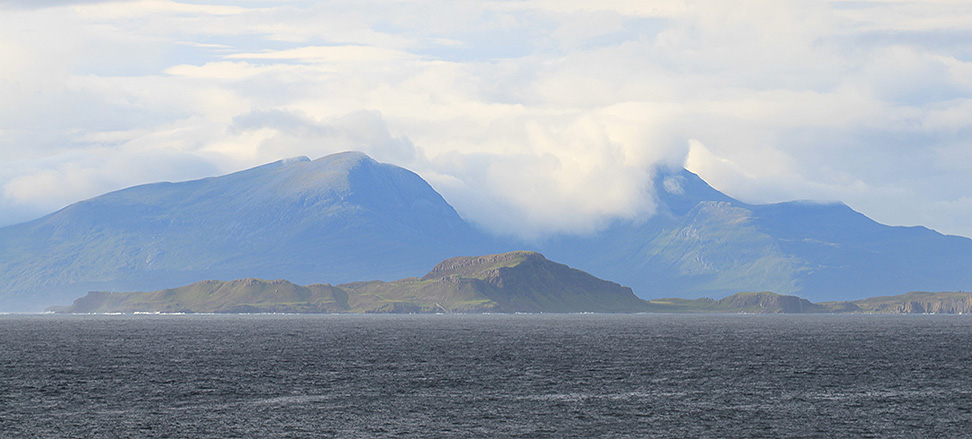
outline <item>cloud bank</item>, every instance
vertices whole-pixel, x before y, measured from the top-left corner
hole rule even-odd
[[[411,168],[425,178],[469,219],[495,232],[537,238],[553,233],[590,233],[614,220],[644,218],[654,211],[648,185],[654,165],[686,166],[726,193],[751,203],[797,199],[840,200],[884,223],[928,226],[944,232],[972,236],[972,124],[972,7],[966,1],[606,1],[602,2],[542,1],[445,2],[240,0],[236,1],[76,1],[48,2],[0,1],[0,178],[0,226],[31,219],[76,201],[135,184],[205,177],[296,155],[318,156],[349,149],[362,150],[380,160]]]

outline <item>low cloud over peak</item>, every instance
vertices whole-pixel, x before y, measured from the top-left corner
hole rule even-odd
[[[651,172],[656,165],[689,168],[723,191],[750,202],[802,199],[841,200],[880,221],[893,224],[923,224],[947,233],[972,235],[965,218],[972,214],[972,128],[972,53],[966,43],[972,32],[972,7],[966,2],[750,2],[730,5],[722,1],[616,2],[522,2],[456,3],[268,1],[160,1],[102,2],[77,0],[50,2],[0,1],[0,219],[0,225],[21,221],[112,189],[155,180],[176,180],[233,171],[291,156],[317,157],[342,150],[361,150],[380,160],[411,168],[431,182],[464,216],[497,232],[539,237],[551,233],[587,233],[614,220],[652,215]]]

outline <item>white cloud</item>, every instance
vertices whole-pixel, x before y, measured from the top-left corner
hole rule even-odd
[[[361,62],[391,62],[418,58],[416,56],[408,52],[377,47],[348,45],[346,46],[310,46],[284,50],[255,53],[242,53],[227,55],[226,59],[275,60],[299,60],[305,62],[319,63],[340,62],[346,63]]]
[[[132,0],[45,0],[41,1],[35,0],[0,0],[0,8],[21,9],[39,9],[52,8],[76,5],[117,2],[134,1]]]
[[[883,222],[922,225],[972,236],[972,227],[956,217],[967,213],[971,173],[972,63],[972,6],[962,1],[821,2],[817,1],[499,1],[482,3],[152,0],[105,2],[77,0],[37,9],[22,1],[0,3],[0,225],[20,221],[77,200],[133,184],[226,172],[289,156],[317,156],[352,148],[420,172],[467,217],[499,232],[537,237],[550,232],[585,233],[618,218],[642,218],[654,211],[647,184],[653,164],[685,165],[730,194],[755,203],[810,198],[844,201]]]
[[[95,3],[91,5],[79,5],[76,9],[82,18],[93,20],[106,20],[129,19],[135,17],[143,17],[158,14],[178,14],[186,16],[197,15],[236,15],[248,11],[246,7],[197,4],[166,0],[129,0],[125,1],[91,1],[82,3]]]
[[[17,222],[31,219],[41,213],[47,213],[79,200],[89,198],[111,190],[117,190],[131,185],[161,181],[176,181],[205,177],[221,171],[207,160],[196,155],[163,150],[140,151],[131,149],[118,150],[103,148],[91,148],[33,160],[18,161],[16,171],[0,166],[0,178],[6,177],[0,196],[0,202],[9,211],[8,215]]]

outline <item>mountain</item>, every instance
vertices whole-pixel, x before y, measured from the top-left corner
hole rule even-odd
[[[505,250],[506,246],[474,229],[419,176],[402,168],[377,162],[362,153],[346,152],[311,161],[305,157],[280,161],[228,175],[178,183],[159,183],[133,187],[80,202],[32,222],[0,228],[0,311],[32,311],[73,298],[87,290],[153,290],[214,278],[284,278],[301,283],[328,281],[346,282],[359,279],[394,279],[425,270],[443,259],[463,254],[482,254]]]
[[[347,152],[316,159],[290,159],[223,176],[178,183],[159,183],[133,187],[83,201],[32,222],[0,228],[0,311],[37,311],[92,290],[153,291],[208,279],[281,278],[303,285],[324,282],[344,283],[362,279],[400,279],[454,256],[498,253],[515,248],[528,248],[599,277],[628,285],[640,298],[725,296],[741,291],[770,291],[820,301],[835,301],[921,290],[955,291],[972,289],[972,239],[941,234],[923,227],[891,227],[877,223],[843,204],[800,201],[762,205],[742,203],[712,188],[696,175],[683,169],[657,169],[652,184],[658,211],[653,216],[616,222],[598,233],[582,236],[560,236],[537,243],[518,242],[485,235],[467,222],[419,176],[400,167],[379,163],[361,153]]]
[[[617,222],[605,230],[590,236],[556,238],[541,244],[539,248],[544,254],[597,275],[629,285],[641,297],[694,297],[727,295],[740,291],[774,291],[785,294],[796,294],[814,301],[839,300],[913,290],[959,290],[972,288],[972,240],[963,237],[947,236],[923,227],[893,227],[880,224],[842,204],[800,201],[762,205],[743,203],[713,189],[696,175],[683,169],[675,170],[659,169],[653,183],[658,209],[654,216],[637,221]]]
[[[320,284],[301,286],[282,280],[268,281],[256,279],[246,279],[227,282],[204,281],[177,288],[145,293],[120,293],[92,292],[59,311],[79,313],[96,312],[403,312],[411,313],[450,312],[634,312],[651,310],[652,306],[634,295],[630,288],[596,278],[586,273],[548,260],[538,253],[520,251],[477,257],[458,257],[441,262],[422,278],[407,278],[392,282],[356,282],[335,286]]]

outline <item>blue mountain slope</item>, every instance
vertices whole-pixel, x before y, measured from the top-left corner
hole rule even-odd
[[[812,300],[842,300],[917,290],[959,290],[972,288],[972,240],[962,237],[946,236],[923,227],[892,227],[880,224],[842,204],[836,203],[792,202],[764,205],[750,205],[731,198],[711,188],[696,175],[684,170],[660,170],[654,182],[659,213],[644,222],[619,222],[603,232],[583,238],[563,237],[541,245],[542,251],[550,257],[631,287],[642,298],[719,296],[741,291],[773,291],[785,294],[796,294]]]
[[[846,300],[918,290],[972,290],[972,239],[940,234],[922,227],[889,227],[873,221],[842,204],[795,202],[764,205],[747,205],[712,188],[696,175],[684,170],[659,170],[653,183],[658,207],[656,214],[636,221],[620,221],[593,236],[564,236],[538,244],[518,243],[483,235],[463,220],[420,176],[399,167],[379,163],[360,153],[341,153],[311,161],[305,158],[285,160],[224,176],[179,183],[162,183],[133,187],[81,202],[34,221],[0,229],[0,311],[38,310],[82,296],[89,290],[153,291],[207,279],[270,278],[302,283],[339,283],[374,279],[391,280],[426,271],[441,260],[457,256],[483,255],[518,249],[535,250],[593,275],[629,286],[642,298],[721,296],[743,291],[767,291],[798,295],[813,300]]]
[[[371,279],[393,280],[427,270],[438,262],[453,256],[496,253],[495,242],[472,228],[420,177],[406,169],[376,162],[362,153],[348,152],[313,160],[302,158],[285,160],[224,176],[179,183],[159,183],[129,188],[80,202],[38,220],[0,229],[0,310],[35,310],[82,295],[90,289],[138,290],[166,288],[206,279],[233,279],[245,277],[282,278],[301,283],[328,282],[335,283]]]

